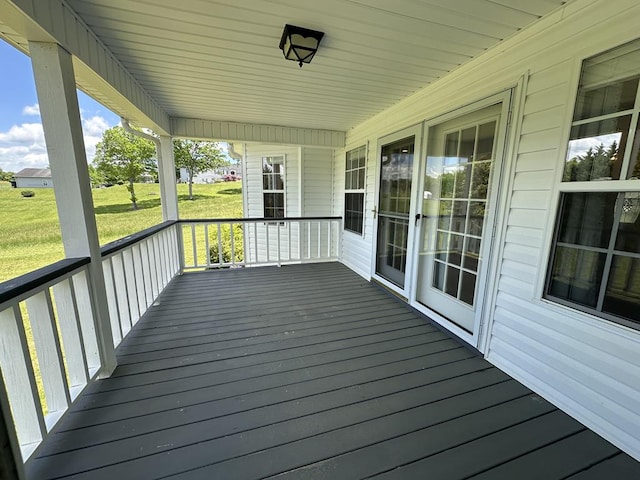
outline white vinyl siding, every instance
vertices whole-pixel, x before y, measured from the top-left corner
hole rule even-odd
[[[359,235],[348,231],[342,231],[342,263],[366,279],[371,279],[371,250],[373,246],[372,240],[374,228],[374,222],[372,211],[376,203],[374,198],[377,162],[375,158],[376,153],[371,151],[367,143],[365,163],[366,167],[363,234]],[[339,151],[334,158],[334,187],[337,193],[334,197],[334,215],[343,215],[344,209],[344,199],[345,183],[344,166],[345,152],[359,147],[362,143],[349,143],[345,151]]]
[[[285,156],[285,209],[287,217],[324,217],[332,215],[333,183],[333,150],[325,148],[304,147],[262,144],[247,144],[245,154],[245,181],[247,212],[248,218],[259,218],[263,216],[262,158],[266,156]],[[280,248],[285,257],[291,252],[292,258],[312,256],[317,254],[318,250],[325,253],[328,249],[329,235],[325,224],[318,235],[318,222],[305,223],[280,226]],[[258,254],[260,259],[266,259],[266,226],[259,225],[257,229],[258,241]],[[269,225],[269,241],[271,253],[269,258],[275,258],[275,249],[278,243],[277,224]],[[254,231],[250,228],[247,233],[248,247],[251,255],[255,254]],[[336,228],[331,232],[334,240],[339,233]],[[291,234],[291,245],[289,245],[289,234]]]
[[[521,77],[526,90],[521,104],[516,96],[515,109],[519,114],[511,120],[505,172],[501,187],[501,198],[505,200],[506,211],[498,226],[495,249],[500,261],[495,290],[488,292],[487,300],[492,307],[485,319],[485,328],[491,328],[491,335],[484,349],[488,359],[635,457],[640,457],[640,333],[541,299],[558,196],[558,185],[562,172],[581,60],[632,40],[638,36],[637,23],[627,19],[640,17],[640,4],[634,0],[617,1],[614,7],[606,1],[575,0],[560,10],[450,74],[441,82],[434,83],[348,132],[346,149],[336,152],[334,175],[335,191],[344,192],[342,161],[344,152],[365,142],[375,146],[378,138],[424,120],[435,117],[515,85]],[[377,152],[369,152],[368,167],[365,235],[361,237],[343,232],[343,262],[365,277],[371,273],[371,252],[374,247],[372,229],[374,220],[371,211],[375,205],[375,173],[379,167]],[[343,207],[336,194],[336,211]]]

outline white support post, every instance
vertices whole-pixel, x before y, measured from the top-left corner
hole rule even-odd
[[[116,364],[100,250],[81,122],[76,90],[76,84],[71,55],[55,43],[29,42],[29,47],[49,160],[51,167],[64,250],[67,257],[90,257],[92,262],[89,266],[94,318],[100,353],[103,377],[110,375],[115,368]]]
[[[173,148],[172,138],[168,136],[160,136],[160,151],[158,157],[158,171],[162,205],[163,221],[178,220],[178,201]]]

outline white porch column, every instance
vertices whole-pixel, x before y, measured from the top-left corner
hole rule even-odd
[[[160,154],[158,160],[158,169],[162,206],[163,220],[178,220],[178,203],[174,155],[172,139],[170,136],[160,136]]]
[[[101,256],[86,156],[71,55],[55,43],[29,42],[29,47],[53,182],[63,243],[66,257],[91,257],[90,273],[93,301],[94,319],[104,377],[110,375],[115,368],[116,362],[112,338]]]

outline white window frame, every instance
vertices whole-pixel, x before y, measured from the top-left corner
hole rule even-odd
[[[260,172],[261,172],[260,178],[262,189],[261,197],[263,218],[268,219],[277,219],[282,217],[267,217],[265,209],[264,194],[273,194],[275,193],[282,194],[283,198],[283,218],[286,218],[287,214],[287,196],[286,192],[287,184],[286,176],[287,172],[286,163],[286,155],[282,154],[277,155],[261,156]],[[265,176],[264,167],[265,161],[272,164],[275,163],[281,164],[283,169],[284,174],[282,177],[283,183],[283,187],[281,190],[269,189],[264,189],[264,174]]]
[[[600,321],[605,320],[616,326],[630,328],[636,331],[640,329],[640,323],[602,311],[602,301],[600,297],[595,309],[548,294],[552,270],[552,263],[556,248],[562,199],[563,195],[568,193],[631,192],[640,192],[640,180],[626,180],[634,144],[638,141],[640,113],[640,81],[637,89],[633,108],[603,115],[591,117],[579,120],[574,119],[584,66],[590,59],[611,54],[614,55],[627,49],[634,43],[640,42],[636,40],[628,44],[615,46],[604,52],[597,52],[583,59],[577,63],[577,76],[573,98],[573,106],[570,111],[571,115],[567,123],[569,127],[566,134],[566,142],[563,149],[562,164],[559,170],[557,179],[556,202],[551,207],[556,209],[552,217],[553,221],[550,225],[546,258],[547,262],[545,273],[542,279],[540,294],[543,302],[571,309],[572,311],[585,313]],[[576,126],[602,120],[619,117],[624,115],[631,115],[627,141],[621,168],[620,179],[581,181],[563,181],[571,137],[571,129]],[[625,79],[640,77],[640,63],[632,74],[617,78],[611,78],[602,85]],[[612,261],[608,258],[600,280],[600,286],[607,283]],[[620,221],[615,217],[612,228],[612,237]],[[606,249],[608,257],[612,250],[611,245]],[[594,83],[591,88],[598,87]],[[592,250],[589,246],[584,250]]]
[[[366,206],[366,187],[367,179],[368,157],[368,148],[367,143],[349,150],[345,154],[345,178],[344,201],[343,216],[344,214],[343,227],[343,231],[362,237],[364,237],[366,218],[365,214]],[[347,194],[362,194],[362,217],[361,230],[360,232],[347,228]],[[347,188],[346,179],[348,173],[358,172],[359,170],[363,170],[364,180],[362,187],[357,189]],[[349,169],[348,167],[349,155],[358,151],[363,149],[364,162],[364,166]]]

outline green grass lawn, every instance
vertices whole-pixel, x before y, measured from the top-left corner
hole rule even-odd
[[[23,189],[13,189],[3,182],[0,186],[0,282],[4,281],[52,263],[64,257],[53,189],[34,189],[35,197],[23,198],[20,193]],[[129,195],[124,185],[92,190],[100,241],[104,244],[160,223],[162,219],[160,200],[160,189],[158,184],[135,184],[139,210],[132,210]],[[241,182],[226,182],[209,185],[193,185],[194,201],[188,200],[188,184],[178,184],[180,218],[219,218],[242,217]]]
[[[36,196],[29,198],[22,197],[20,192],[26,189],[11,189],[8,182],[0,182],[0,282],[4,281],[52,263],[64,257],[53,189],[34,189]],[[159,189],[159,184],[137,184],[135,188],[138,199],[139,210],[132,210],[125,185],[92,190],[100,242],[104,244],[160,223],[162,219]],[[241,182],[227,182],[218,184],[193,186],[194,200],[188,200],[188,185],[178,184],[180,218],[242,218],[242,205]],[[48,411],[45,398],[38,360],[36,356],[28,313],[22,301],[21,308],[38,390],[44,413]],[[197,240],[200,245],[204,245],[204,233],[198,230]],[[187,237],[186,242],[190,248],[191,238]]]

